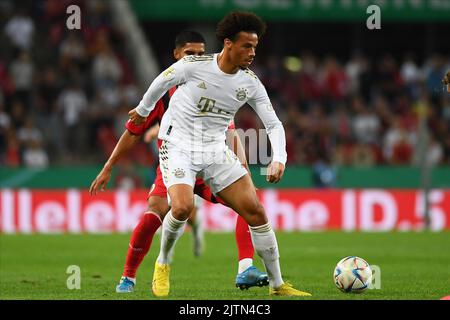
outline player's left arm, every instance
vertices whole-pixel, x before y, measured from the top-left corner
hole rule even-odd
[[[261,82],[257,79],[257,87],[252,97],[248,100],[248,104],[254,109],[262,121],[265,127],[271,143],[273,154],[272,161],[268,167],[266,179],[268,182],[275,183],[279,182],[284,174],[285,164],[287,160],[285,131],[281,122],[278,118],[275,112],[265,89]]]

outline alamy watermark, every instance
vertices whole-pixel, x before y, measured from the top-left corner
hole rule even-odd
[[[66,270],[66,273],[70,275],[67,279],[66,281],[66,285],[69,290],[80,289],[81,289],[81,270],[79,266],[77,265],[69,265]]]
[[[381,29],[381,8],[377,5],[371,5],[367,7],[366,12],[366,13],[371,15],[366,19],[366,25],[369,30],[377,29]]]
[[[381,268],[377,265],[370,265],[370,267],[372,271],[372,280],[368,287],[368,289],[381,289]]]
[[[66,12],[66,13],[71,15],[66,19],[66,26],[69,30],[73,30],[75,29],[80,30],[81,28],[81,10],[79,6],[75,5],[71,5],[67,7]]]
[[[196,120],[188,130],[192,130],[193,134],[188,135],[190,139],[183,140],[183,145],[189,150],[196,150],[190,152],[191,161],[195,164],[203,164],[207,163],[224,164],[240,159],[246,158],[248,164],[253,165],[267,165],[271,164],[273,151],[271,142],[284,147],[283,140],[285,134],[284,129],[280,128],[271,129],[270,134],[272,139],[278,139],[281,141],[270,141],[266,129],[258,129],[250,128],[246,130],[238,128],[233,130],[238,135],[241,147],[237,147],[236,135],[225,134],[227,144],[233,152],[225,151],[217,146],[223,145],[222,138],[215,128],[203,129],[206,125],[200,120]]]

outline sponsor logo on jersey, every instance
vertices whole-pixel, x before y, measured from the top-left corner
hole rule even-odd
[[[219,108],[215,106],[216,102],[216,100],[208,98],[202,96],[199,101],[197,105],[197,107],[199,110],[199,114],[200,116],[216,114],[219,115],[231,115],[231,113],[230,112]]]

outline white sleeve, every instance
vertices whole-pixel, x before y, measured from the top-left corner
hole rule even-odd
[[[276,161],[285,164],[287,160],[286,145],[286,141],[284,128],[281,122],[278,118],[273,108],[265,88],[258,79],[257,89],[253,97],[248,100],[248,104],[253,108],[263,122],[270,140],[273,152],[272,162]]]
[[[153,110],[157,102],[165,93],[169,89],[174,86],[186,82],[186,67],[187,63],[182,59],[180,59],[155,78],[144,95],[142,99],[139,103],[136,109],[137,112],[140,116],[145,117]]]

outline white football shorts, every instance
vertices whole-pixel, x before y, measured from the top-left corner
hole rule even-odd
[[[159,152],[160,168],[162,172],[164,183],[167,189],[176,184],[186,184],[194,188],[196,178],[203,178],[206,184],[210,187],[212,192],[216,194],[221,191],[246,174],[247,172],[240,162],[237,157],[225,144],[216,150],[212,151],[189,151],[182,149],[167,141],[163,141]]]

